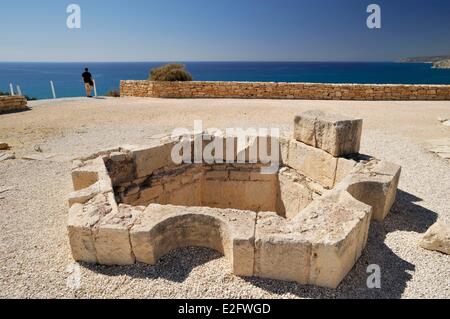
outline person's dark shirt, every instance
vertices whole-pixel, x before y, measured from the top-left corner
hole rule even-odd
[[[84,72],[82,75],[84,82],[84,83],[88,83],[91,84],[92,82],[92,76],[90,72]]]

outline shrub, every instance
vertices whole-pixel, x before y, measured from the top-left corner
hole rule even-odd
[[[0,91],[0,96],[6,96],[11,94],[8,92],[4,92]]]
[[[120,90],[116,88],[114,89],[113,89],[107,92],[106,95],[106,96],[111,97],[120,97]]]
[[[166,65],[152,69],[150,73],[150,80],[153,81],[192,81],[192,76],[189,72],[185,70],[185,66],[181,64],[168,64]]]

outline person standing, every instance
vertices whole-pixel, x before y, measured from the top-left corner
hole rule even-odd
[[[82,75],[83,80],[85,85],[86,95],[88,98],[92,98],[91,92],[94,85],[92,77],[92,74],[90,73],[88,68],[85,68],[85,72]]]

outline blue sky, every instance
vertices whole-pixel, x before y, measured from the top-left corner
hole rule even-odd
[[[217,0],[42,0],[2,1],[0,13],[0,25],[2,32],[0,44],[0,61],[387,61],[409,56],[450,54],[450,1],[445,0]],[[80,4],[82,11],[82,29],[71,30],[66,27],[66,7],[72,3]],[[382,29],[371,30],[366,27],[366,7],[372,3],[380,4],[382,11]]]

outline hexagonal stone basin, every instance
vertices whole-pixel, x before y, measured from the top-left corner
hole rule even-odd
[[[252,138],[244,149],[228,151],[226,158],[238,159],[240,151],[246,154],[244,163],[225,162],[225,156],[220,163],[175,164],[172,159],[174,146],[180,141],[166,140],[153,147],[127,146],[99,153],[75,163],[72,174],[75,191],[69,198],[70,206],[68,228],[72,253],[74,260],[109,265],[126,265],[141,262],[153,265],[164,255],[179,247],[196,246],[212,248],[224,254],[229,260],[234,273],[241,276],[255,276],[329,287],[336,287],[355,264],[366,244],[371,219],[384,220],[394,201],[400,174],[400,166],[358,155],[362,122],[337,115],[308,112],[295,119],[294,138],[263,136]],[[263,140],[275,141],[280,155],[279,169],[267,175],[262,169],[267,166],[259,158],[249,159],[250,148],[260,149]],[[234,143],[236,137],[216,136],[212,139],[222,139]],[[190,139],[189,148],[195,144],[195,139]]]

